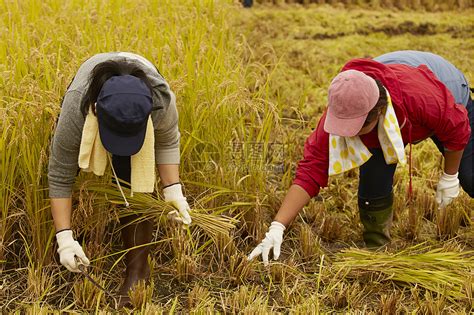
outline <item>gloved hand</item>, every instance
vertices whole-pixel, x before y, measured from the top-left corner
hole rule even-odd
[[[78,265],[76,261],[76,256],[78,258],[79,262],[88,267],[90,263],[83,250],[79,243],[73,238],[71,230],[63,230],[56,234],[56,237],[58,245],[58,249],[57,251],[60,257],[60,263],[67,268],[70,272],[80,272]]]
[[[164,198],[166,202],[168,202],[176,209],[168,213],[168,216],[178,222],[188,225],[192,222],[191,218],[189,214],[190,208],[182,192],[182,188],[181,184],[174,184],[163,189]]]
[[[276,261],[279,258],[281,245],[283,240],[283,235],[285,227],[281,222],[273,221],[265,237],[259,245],[252,251],[248,257],[248,260],[251,260],[257,256],[261,254],[265,266],[269,265],[268,264],[269,251],[273,248],[273,257]]]
[[[458,173],[451,175],[445,173],[441,176],[437,186],[436,196],[436,200],[441,210],[451,203],[453,199],[459,195],[459,184]]]

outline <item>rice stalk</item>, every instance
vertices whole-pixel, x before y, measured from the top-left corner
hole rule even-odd
[[[445,240],[454,237],[458,231],[461,225],[462,220],[465,216],[464,210],[459,206],[457,201],[454,201],[453,203],[442,209],[438,209],[436,218],[437,228],[437,233],[439,238]]]
[[[136,309],[143,310],[148,302],[152,302],[151,301],[153,294],[154,289],[154,285],[153,281],[149,284],[148,285],[145,281],[141,280],[128,292],[128,294],[130,298],[132,304]]]
[[[92,310],[97,305],[104,306],[106,297],[102,291],[97,287],[88,279],[84,277],[84,278],[79,280],[74,283],[73,288],[73,292],[74,298],[78,306],[84,309]],[[101,285],[104,286],[104,282],[99,276],[91,275],[91,277]]]
[[[188,306],[192,314],[201,314],[203,309],[213,308],[215,304],[215,299],[211,295],[211,294],[207,288],[199,285],[196,285],[189,291],[187,300]]]

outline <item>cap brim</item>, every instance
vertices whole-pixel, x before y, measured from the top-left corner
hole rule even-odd
[[[115,155],[122,156],[130,156],[135,154],[139,152],[143,145],[146,133],[146,126],[141,130],[137,134],[129,136],[118,135],[109,129],[103,124],[99,124],[99,132],[100,138],[105,149],[109,152]]]
[[[356,136],[362,128],[367,117],[368,113],[362,116],[356,118],[346,119],[342,119],[335,116],[334,117],[328,109],[324,125],[324,129],[327,133],[339,136],[348,137]]]

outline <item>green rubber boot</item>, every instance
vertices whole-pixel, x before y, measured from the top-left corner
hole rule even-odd
[[[373,249],[383,246],[390,242],[390,230],[393,218],[393,194],[391,193],[390,195],[374,199],[368,199],[359,197],[358,200],[360,219],[364,227],[363,238],[367,247]]]

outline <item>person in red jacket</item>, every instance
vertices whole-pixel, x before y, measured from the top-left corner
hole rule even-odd
[[[358,198],[360,218],[364,228],[363,237],[367,247],[374,248],[387,244],[390,240],[389,232],[393,214],[393,195],[392,191],[393,177],[397,163],[403,164],[412,157],[405,157],[404,146],[417,143],[431,137],[444,156],[444,171],[438,182],[436,199],[440,208],[446,207],[459,193],[459,184],[473,198],[473,138],[470,133],[473,123],[472,101],[467,83],[462,73],[442,57],[430,53],[411,51],[393,52],[382,57],[379,61],[371,59],[356,59],[349,61],[331,83],[328,96],[328,106],[314,131],[306,140],[303,159],[299,162],[294,181],[283,201],[281,206],[264,239],[249,255],[249,260],[261,254],[265,265],[272,247],[274,259],[278,259],[284,231],[302,208],[328,184],[328,176],[341,173],[355,167],[360,167]]]

